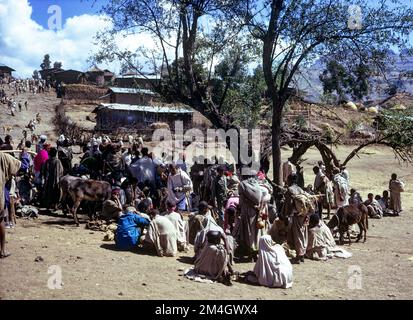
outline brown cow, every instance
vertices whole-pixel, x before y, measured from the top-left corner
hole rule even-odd
[[[349,241],[349,245],[351,245],[351,239],[349,231],[350,226],[357,223],[359,227],[360,231],[357,237],[357,243],[361,238],[364,230],[364,243],[366,240],[366,235],[368,227],[368,211],[367,207],[363,203],[358,205],[347,205],[339,208],[336,213],[328,223],[327,226],[332,230],[336,227],[338,227],[340,235],[339,242],[341,244],[343,244],[343,236],[346,231]]]
[[[99,201],[103,202],[111,197],[111,186],[108,182],[104,181],[100,181],[89,179],[87,180],[76,180],[72,181],[69,185],[69,193],[71,196],[74,203],[72,211],[76,225],[79,226],[79,222],[77,216],[77,210],[83,200],[91,201],[94,202]]]

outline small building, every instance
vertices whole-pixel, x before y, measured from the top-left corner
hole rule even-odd
[[[184,107],[156,106],[133,105],[125,104],[102,103],[92,112],[96,114],[96,130],[105,131],[112,131],[121,128],[129,128],[133,130],[147,130],[151,124],[159,122],[167,123],[172,128],[174,128],[174,121],[183,121],[184,127],[187,128],[192,125],[193,112],[192,108]]]
[[[3,79],[7,81],[8,80],[12,78],[12,72],[15,71],[15,70],[3,64],[0,64],[0,80]]]
[[[160,83],[160,75],[146,75],[130,74],[126,74],[115,78],[115,85],[118,87],[129,88],[133,88],[152,89]]]
[[[103,86],[105,83],[105,71],[101,70],[95,66],[86,72],[86,76],[88,81],[99,86]]]
[[[152,103],[152,100],[155,95],[152,91],[146,89],[132,88],[126,88],[110,87],[107,93],[110,95],[110,103],[124,104],[147,105]]]
[[[63,69],[59,68],[49,68],[47,69],[39,70],[40,76],[41,74],[41,79],[51,81],[49,82],[54,82],[55,80],[54,74],[57,72],[65,71]]]
[[[70,70],[66,70],[53,73],[54,80],[58,82],[58,83],[73,84],[79,84],[84,82],[84,73],[80,71],[69,69]]]
[[[105,84],[110,85],[112,85],[115,75],[114,73],[109,70],[106,69],[102,71],[104,71],[104,80]]]

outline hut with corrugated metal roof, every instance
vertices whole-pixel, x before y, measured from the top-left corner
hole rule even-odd
[[[134,88],[129,88],[109,87],[107,94],[109,94],[111,103],[124,104],[148,105],[152,103],[153,98],[156,94],[150,90],[146,89]]]
[[[122,128],[130,128],[134,130],[146,130],[154,123],[163,122],[168,124],[173,129],[175,121],[182,121],[185,129],[191,126],[194,112],[191,108],[184,106],[173,106],[165,104],[153,106],[143,105],[136,105],[112,103],[102,103],[92,112],[96,114],[96,130],[110,132]]]

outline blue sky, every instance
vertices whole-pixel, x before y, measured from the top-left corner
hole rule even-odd
[[[0,0],[0,63],[8,65],[15,69],[17,76],[26,77],[31,76],[34,70],[38,69],[45,54],[50,54],[52,62],[58,61],[63,63],[63,68],[85,71],[91,67],[91,62],[87,60],[96,53],[98,49],[94,44],[94,37],[98,31],[111,27],[111,22],[103,19],[99,14],[100,7],[110,0]],[[133,51],[142,44],[148,48],[157,49],[149,35],[131,35],[126,38],[119,36],[116,40],[119,47]],[[62,27],[56,31],[48,28],[48,21],[51,16],[47,9],[52,5],[59,5],[62,10]],[[120,68],[119,62],[106,65],[100,65],[101,68],[107,68],[115,72],[119,72]],[[413,6],[413,0],[406,0],[406,2]],[[413,33],[410,38],[413,45]]]
[[[60,6],[62,10],[62,14],[63,22],[68,18],[78,15],[87,14],[98,14],[99,10],[103,4],[107,2],[107,0],[29,0],[29,2],[33,8],[32,17],[36,22],[46,28],[47,28],[47,22],[50,16],[48,13],[48,8],[52,5],[56,5]]]

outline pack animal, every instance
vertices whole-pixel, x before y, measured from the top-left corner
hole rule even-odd
[[[77,210],[83,200],[94,202],[103,202],[111,197],[111,186],[108,182],[104,181],[99,181],[90,179],[86,180],[81,180],[77,179],[69,183],[68,191],[74,203],[72,211],[76,225],[79,226],[79,222],[77,216]]]
[[[343,245],[343,236],[346,232],[349,240],[349,245],[351,245],[351,239],[349,229],[350,226],[354,224],[358,224],[361,233],[358,234],[356,242],[360,241],[364,232],[364,242],[366,241],[366,237],[368,226],[368,211],[367,207],[363,203],[358,205],[349,205],[341,207],[337,210],[337,212],[328,223],[327,226],[332,230],[337,226],[340,234],[339,243]]]
[[[68,175],[66,175],[61,177],[59,181],[60,195],[60,199],[59,201],[62,207],[62,210],[65,216],[67,215],[67,212],[70,212],[70,208],[71,206],[69,204],[70,200],[69,187],[71,182],[78,180],[86,180],[79,177]]]

